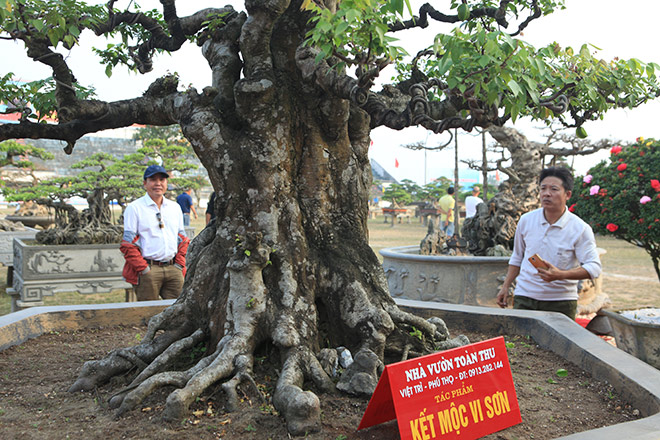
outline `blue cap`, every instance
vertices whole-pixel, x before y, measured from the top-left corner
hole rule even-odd
[[[169,175],[165,169],[165,168],[159,165],[151,165],[146,168],[146,169],[144,173],[143,179],[146,180],[150,177],[154,176],[156,174],[164,174],[166,178],[169,178]]]

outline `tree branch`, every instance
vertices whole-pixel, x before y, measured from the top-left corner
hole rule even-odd
[[[190,16],[181,18],[176,15],[175,0],[162,0],[164,16],[168,26],[171,36],[165,31],[158,21],[140,12],[128,12],[114,13],[109,3],[109,17],[107,22],[97,26],[92,30],[99,36],[111,32],[123,24],[130,25],[139,25],[151,34],[150,38],[139,45],[134,59],[140,72],[145,73],[151,71],[153,66],[152,55],[154,49],[160,49],[172,52],[178,50],[186,40],[186,36],[193,35],[199,31],[210,15],[231,16],[235,11],[230,5],[223,8],[208,8],[201,10]]]
[[[46,124],[23,121],[18,124],[0,124],[0,140],[19,138],[40,139],[40,138],[62,140],[68,142],[64,152],[71,153],[76,141],[86,134],[92,133],[108,129],[126,127],[136,124],[163,126],[178,123],[184,112],[188,111],[192,105],[211,105],[215,94],[198,95],[192,90],[182,93],[176,92],[177,82],[171,76],[159,79],[152,84],[144,96],[138,98],[113,102],[89,101],[81,102],[85,104],[94,105],[97,110],[93,116],[85,119],[81,118],[58,124]],[[183,101],[175,105],[174,101],[182,97]]]

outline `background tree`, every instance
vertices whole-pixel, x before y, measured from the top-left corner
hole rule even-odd
[[[386,188],[383,194],[384,199],[391,202],[393,208],[401,208],[413,201],[413,195],[407,190],[406,186],[397,183],[393,183]]]
[[[0,167],[9,173],[6,179],[2,179],[0,189],[4,194],[7,189],[15,189],[19,187],[36,184],[39,180],[35,174],[36,166],[31,158],[38,158],[42,160],[50,160],[54,158],[53,154],[41,148],[28,144],[23,144],[13,140],[8,140],[0,143]]]
[[[660,142],[654,139],[638,138],[636,142],[629,145],[612,147],[610,158],[591,168],[584,177],[577,179],[569,209],[591,225],[596,234],[611,235],[645,249],[651,256],[656,273],[660,277]]]
[[[500,187],[497,193],[483,207],[478,208],[475,216],[466,220],[462,229],[462,233],[469,243],[469,251],[476,255],[487,255],[492,253],[495,246],[499,245],[510,251],[513,247],[513,240],[517,223],[521,215],[539,207],[539,184],[538,179],[541,171],[548,163],[563,164],[558,158],[574,157],[578,155],[588,155],[612,146],[615,142],[608,140],[592,141],[564,135],[553,130],[544,143],[531,141],[519,131],[509,127],[492,127],[487,130],[498,143],[494,149],[500,156],[490,171],[497,170],[509,177]],[[468,162],[470,166],[480,168],[484,165]],[[556,146],[560,142],[565,146]]]
[[[452,180],[444,176],[441,176],[433,181],[428,183],[421,188],[424,194],[424,199],[433,202],[437,202],[438,199],[447,193],[447,189],[451,186],[453,186]]]
[[[372,393],[383,362],[440,348],[446,336],[436,324],[399,310],[390,296],[380,262],[368,245],[367,216],[371,174],[368,157],[370,129],[383,126],[398,130],[418,124],[436,133],[450,129],[499,126],[525,115],[540,119],[556,118],[574,128],[614,107],[632,107],[656,95],[656,65],[632,60],[599,61],[584,46],[578,51],[553,45],[538,50],[515,37],[533,21],[564,5],[560,0],[452,1],[442,13],[425,3],[409,21],[403,16],[407,3],[396,0],[353,0],[319,3],[284,0],[246,1],[246,13],[230,7],[203,9],[188,17],[178,16],[175,0],[161,0],[162,11],[141,12],[116,9],[117,1],[91,6],[77,1],[5,0],[0,11],[0,38],[24,42],[29,57],[53,70],[55,124],[40,124],[26,115],[19,123],[0,126],[0,138],[48,138],[65,140],[69,152],[83,134],[137,123],[163,126],[178,124],[208,172],[217,195],[216,220],[197,236],[188,250],[189,266],[180,300],[153,319],[142,343],[86,365],[71,390],[88,390],[113,377],[137,369],[140,373],[110,401],[122,415],[162,385],[173,386],[162,415],[170,421],[182,418],[190,404],[212,384],[221,383],[231,409],[238,404],[237,385],[250,380],[255,353],[268,353],[282,363],[272,401],[294,435],[319,429],[319,399],[303,385],[313,383],[319,391],[335,388],[318,355],[322,347],[349,346],[359,361],[345,371],[336,387],[359,394]],[[209,65],[210,85],[200,92],[192,88],[180,89],[175,74],[156,80],[141,97],[113,102],[83,98],[62,51],[74,46],[87,28],[97,35],[116,34],[122,41],[97,50],[109,74],[120,63],[141,72],[151,70],[153,53],[175,52],[190,39],[198,44]],[[447,26],[411,64],[403,64],[404,50],[392,44],[395,33],[428,26],[431,19]],[[398,80],[376,92],[374,82],[382,69],[396,61],[401,67]],[[183,368],[178,361],[198,344],[207,348],[205,357]],[[1,90],[6,103],[27,90]]]
[[[167,145],[163,139],[148,139],[137,152],[118,158],[106,153],[96,153],[72,165],[71,169],[82,170],[74,176],[57,177],[40,182],[31,186],[5,190],[5,194],[10,201],[34,201],[55,210],[55,227],[38,233],[36,239],[41,244],[65,244],[120,243],[124,226],[119,224],[120,213],[113,217],[112,204],[120,205],[122,214],[127,203],[144,195],[143,180],[143,172],[146,165],[158,163],[163,164],[173,175],[168,181],[170,188],[174,195],[187,188],[198,188],[199,181],[186,176],[187,172],[197,167],[185,159],[186,147],[178,145]],[[89,207],[80,212],[66,201],[75,196],[85,198]]]

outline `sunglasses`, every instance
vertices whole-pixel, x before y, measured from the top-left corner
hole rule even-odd
[[[158,222],[159,228],[164,228],[164,225],[162,221],[161,213],[159,211],[156,215]]]

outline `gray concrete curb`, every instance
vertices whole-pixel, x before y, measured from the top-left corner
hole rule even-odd
[[[95,327],[119,325],[123,324],[128,325],[144,322],[174,302],[173,300],[139,302],[42,307],[34,307],[5,315],[0,316],[0,351],[52,331],[76,330]]]
[[[444,320],[451,331],[452,325],[460,325],[470,330],[494,332],[498,334],[508,334],[529,335],[542,347],[559,355],[601,380],[606,380],[645,417],[642,419],[562,437],[567,440],[620,440],[624,438],[656,440],[660,439],[660,371],[623,351],[612,346],[563,315],[557,313],[528,311],[405,300],[396,300],[397,304],[405,310],[427,318],[437,316]]]

